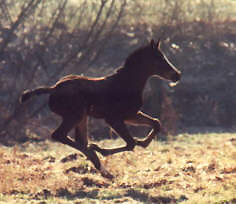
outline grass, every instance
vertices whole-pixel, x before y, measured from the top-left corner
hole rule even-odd
[[[57,143],[49,141],[34,143],[29,142],[22,145],[11,147],[0,146],[0,203],[114,203],[213,203],[217,204],[224,203],[236,203],[236,134],[215,134],[193,135],[184,134],[177,136],[175,140],[167,142],[153,142],[146,150],[138,147],[132,152],[126,152],[104,158],[101,159],[105,166],[115,175],[115,179],[111,181],[103,178],[85,158],[83,155],[68,147]],[[105,140],[98,143],[102,146],[116,146],[121,144],[122,140]]]

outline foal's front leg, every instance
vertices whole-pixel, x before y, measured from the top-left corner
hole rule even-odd
[[[123,120],[116,120],[112,119],[114,120],[106,120],[107,123],[112,127],[115,132],[125,140],[126,144],[126,146],[115,148],[107,149],[98,147],[97,145],[93,144],[92,143],[89,147],[89,149],[95,150],[99,152],[104,156],[106,156],[121,152],[126,151],[132,151],[134,148],[136,144],[136,142],[130,134]]]
[[[117,153],[125,151],[130,151],[134,149],[135,145],[138,145],[142,147],[147,147],[154,138],[161,128],[161,124],[159,120],[148,115],[140,111],[136,114],[136,115],[129,119],[125,121],[126,123],[133,125],[137,125],[150,126],[153,128],[149,133],[147,137],[143,140],[135,140],[130,134],[124,122],[124,121],[107,121],[116,132],[117,133],[126,141],[126,145],[127,146],[110,149],[105,149],[101,148],[94,144],[91,144],[89,148],[95,150],[99,152],[104,156],[106,156]]]
[[[147,147],[157,134],[160,130],[161,129],[161,125],[160,121],[156,118],[154,118],[140,111],[136,114],[136,115],[129,119],[125,121],[127,123],[132,125],[136,125],[149,126],[153,128],[149,133],[147,137],[143,140],[136,140],[136,144],[145,148]]]
[[[123,147],[121,147],[110,149],[105,149],[101,148],[94,144],[91,144],[89,148],[95,150],[99,152],[104,156],[106,156],[117,153],[125,151],[130,151],[134,149],[135,145],[138,145],[143,147],[147,147],[154,138],[156,135],[160,130],[161,125],[159,120],[148,115],[140,111],[137,114],[125,121],[127,123],[133,125],[137,125],[150,126],[153,128],[149,133],[147,137],[143,140],[135,140],[130,134],[123,120],[107,120],[107,123],[111,125],[111,126],[115,131],[118,134],[126,141],[127,145]]]

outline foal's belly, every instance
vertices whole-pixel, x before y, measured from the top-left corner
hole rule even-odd
[[[113,117],[122,118],[128,118],[136,114],[140,109],[142,104],[137,100],[133,100],[132,98],[130,99],[119,99],[115,100],[109,99],[106,100],[102,99],[99,101],[93,101],[88,107],[88,114],[93,117],[98,118],[115,118]]]

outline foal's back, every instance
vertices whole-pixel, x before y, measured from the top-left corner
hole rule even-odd
[[[103,77],[97,78],[86,77],[79,75],[68,75],[59,80],[54,86],[54,90],[53,94],[68,96],[71,95],[77,95],[78,93],[85,92],[89,92],[93,90],[102,89],[106,80],[107,79]]]
[[[112,83],[105,77],[96,78],[86,77],[78,75],[68,75],[59,80],[53,87],[53,91],[49,98],[49,106],[52,111],[62,116],[74,114],[79,114],[86,109],[90,109],[91,104],[100,104],[102,99],[106,93],[111,92],[112,87],[108,85]],[[87,112],[90,110],[86,110]]]

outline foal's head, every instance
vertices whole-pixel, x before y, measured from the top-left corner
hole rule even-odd
[[[160,49],[160,40],[158,40],[156,44],[153,39],[150,43],[149,48],[147,46],[147,49],[149,49],[148,59],[147,65],[146,69],[149,69],[151,75],[160,77],[161,78],[168,80],[172,82],[177,82],[179,81],[181,76],[181,72],[171,64],[167,58]]]

